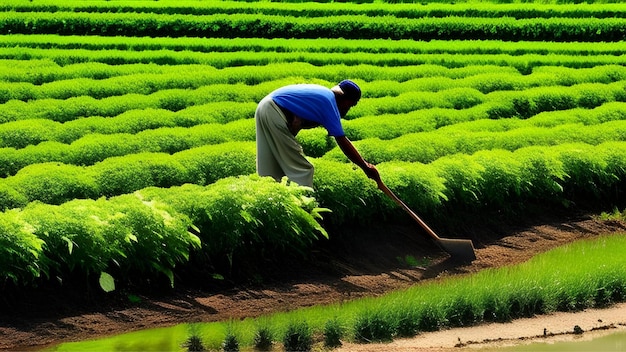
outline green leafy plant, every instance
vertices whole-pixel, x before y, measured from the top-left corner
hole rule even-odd
[[[230,332],[229,332],[224,339],[222,346],[224,352],[238,352],[239,350],[239,343],[236,336]]]
[[[274,335],[268,326],[259,326],[255,333],[253,343],[256,350],[263,351],[271,351],[274,339]]]
[[[119,157],[113,157],[92,166],[90,169],[93,173],[95,179],[98,184],[103,195],[111,196],[134,192],[145,187],[154,186],[164,187],[181,184],[189,181],[187,169],[170,155],[162,153],[143,153]]]
[[[48,263],[44,255],[45,241],[38,237],[33,232],[32,225],[26,222],[19,217],[19,212],[15,210],[0,213],[0,276],[3,277],[3,284],[10,282],[16,285],[24,285],[32,282],[39,277],[48,275],[49,272]]]
[[[395,328],[390,320],[383,313],[377,312],[363,312],[357,317],[354,328],[356,341],[363,343],[382,342],[391,341],[393,337]]]
[[[313,342],[311,329],[306,321],[291,321],[288,326],[283,338],[283,344],[286,351],[311,351]]]
[[[186,352],[203,352],[207,350],[203,341],[202,336],[200,332],[200,326],[197,324],[189,324],[188,329],[187,336],[181,347],[185,348]]]
[[[324,338],[324,346],[330,348],[335,348],[341,346],[342,344],[341,340],[344,336],[345,332],[345,328],[339,320],[335,318],[336,319],[330,319],[325,323],[323,332]]]
[[[409,309],[409,310],[400,314],[397,324],[396,333],[398,337],[411,337],[415,336],[419,332],[420,324],[420,317],[414,309]]]

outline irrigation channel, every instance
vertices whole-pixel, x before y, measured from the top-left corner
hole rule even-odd
[[[361,344],[347,343],[334,351],[338,352],[377,352],[381,351],[450,352],[467,350],[485,352],[517,352],[528,351],[539,352],[584,351],[618,352],[626,350],[626,302],[606,309],[590,309],[582,312],[566,313],[561,312],[549,315],[515,320],[509,323],[490,324],[473,327],[459,328],[421,334],[416,337],[408,339],[398,339],[388,343]],[[127,335],[127,341],[148,341],[166,336],[176,339],[174,330],[186,329],[183,325],[174,328],[162,329],[155,329]],[[98,341],[73,345],[59,346],[45,351],[55,351],[98,350]],[[119,347],[124,346],[124,339],[120,338]]]
[[[533,343],[532,345],[525,345],[506,348],[499,348],[498,351],[508,352],[525,351],[532,350],[537,352],[562,351],[603,351],[607,352],[616,351],[614,352],[626,350],[626,332],[622,331],[620,332],[593,338],[590,340],[586,340],[566,342],[561,342],[550,344]]]

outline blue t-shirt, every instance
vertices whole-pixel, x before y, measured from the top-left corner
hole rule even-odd
[[[330,136],[338,137],[346,135],[345,134],[341,124],[341,117],[336,102],[334,93],[329,89],[321,85],[309,84],[297,84],[283,87],[273,91],[270,95],[276,104],[288,110],[300,118],[318,123],[327,129]]]

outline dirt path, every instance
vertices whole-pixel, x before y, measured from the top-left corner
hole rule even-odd
[[[169,326],[184,322],[214,321],[258,315],[368,296],[380,295],[392,290],[404,288],[421,281],[476,272],[484,269],[523,262],[536,254],[575,240],[626,231],[626,225],[622,222],[598,220],[589,216],[578,216],[574,218],[537,220],[534,224],[522,226],[473,230],[473,240],[477,250],[477,260],[468,265],[459,265],[451,261],[413,227],[405,225],[384,226],[385,241],[376,236],[365,236],[359,241],[351,241],[349,247],[335,244],[313,254],[315,260],[301,267],[294,267],[287,273],[266,277],[261,283],[222,289],[210,288],[180,288],[166,294],[137,294],[138,301],[130,302],[124,294],[93,300],[85,300],[79,292],[41,292],[35,295],[2,302],[0,318],[0,350],[33,350],[60,343],[117,334],[142,329]],[[393,350],[418,350],[414,343],[430,351],[452,348],[459,338],[464,342],[498,338],[494,331],[505,333],[503,327],[480,326],[461,331],[445,331],[420,335],[415,339],[393,341]],[[576,318],[577,324],[568,323],[562,328],[541,323],[535,328],[529,328],[533,318],[505,325],[512,328],[520,323],[525,334],[511,333],[512,338],[538,335],[545,326],[553,332],[583,324],[581,318]],[[359,346],[345,345],[344,351],[370,351],[375,345]],[[407,266],[406,255],[424,261],[418,266]],[[605,317],[598,317],[604,321],[612,320]],[[390,350],[388,345],[379,350]],[[625,306],[619,306],[622,314]]]

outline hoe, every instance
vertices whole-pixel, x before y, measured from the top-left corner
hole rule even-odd
[[[470,262],[476,259],[474,248],[471,240],[461,239],[453,239],[441,238],[401,200],[381,181],[378,186],[383,192],[391,198],[407,212],[437,243],[443,250],[450,254],[453,259],[464,262]]]

